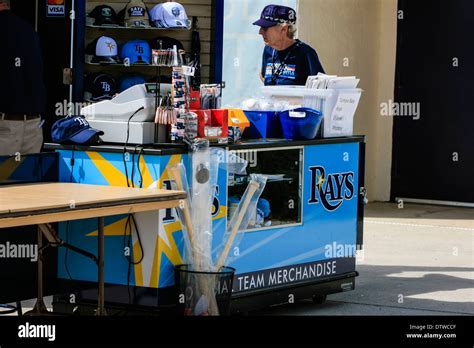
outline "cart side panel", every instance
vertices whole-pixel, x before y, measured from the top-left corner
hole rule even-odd
[[[237,274],[234,284],[234,292],[238,294],[304,283],[322,281],[355,272],[355,264],[357,233],[359,166],[359,143],[346,143],[328,145],[306,146],[304,150],[303,181],[303,225],[294,227],[254,231],[246,233],[239,247],[241,255],[229,265],[237,269]]]

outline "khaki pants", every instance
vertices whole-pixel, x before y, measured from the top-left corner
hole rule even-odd
[[[22,155],[34,154],[40,152],[43,144],[43,132],[41,127],[40,129],[41,119],[39,118],[33,120],[21,121],[2,120],[0,117],[0,156],[7,156],[14,155],[18,153]]]

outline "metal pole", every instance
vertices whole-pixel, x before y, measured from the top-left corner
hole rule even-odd
[[[72,0],[72,7],[70,13],[71,26],[70,41],[70,67],[71,71],[73,71],[74,63],[74,44],[75,14],[75,0]],[[73,85],[72,83],[69,87],[69,105],[71,105],[73,101]],[[68,116],[71,116],[73,113],[73,109],[75,108],[69,108],[68,106]]]
[[[97,316],[102,316],[106,315],[105,306],[105,300],[104,277],[104,217],[99,217],[98,220],[98,305]]]
[[[43,237],[42,230],[38,225],[37,234],[37,246],[38,250],[37,271],[37,299],[34,308],[30,311],[23,315],[29,316],[40,315],[48,314],[49,313],[44,302],[43,295]]]
[[[36,0],[35,3],[35,31],[38,32],[38,0]]]

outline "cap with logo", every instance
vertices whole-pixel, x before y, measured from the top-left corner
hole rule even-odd
[[[118,26],[118,22],[117,15],[114,9],[111,7],[107,5],[102,5],[95,7],[93,11],[88,16],[96,20],[95,21],[92,25],[101,26]]]
[[[296,11],[289,7],[277,5],[267,5],[262,12],[261,18],[257,21],[252,24],[259,26],[263,28],[267,28],[272,27],[279,24],[285,24],[283,23],[294,25],[296,24]]]
[[[86,119],[82,116],[71,116],[57,121],[52,127],[52,141],[59,144],[77,144],[82,145],[94,143],[97,143],[99,139],[98,137],[105,134],[103,132],[95,129],[92,129]]]
[[[185,10],[184,6],[176,2],[166,2],[157,5],[153,7],[150,13],[151,20],[154,25],[159,28],[189,28],[189,20]]]
[[[124,44],[121,50],[121,57],[124,61],[128,59],[130,65],[137,64],[151,64],[152,55],[150,46],[147,41],[143,40],[133,40]]]
[[[112,38],[105,36],[101,36],[89,44],[86,49],[86,53],[92,56],[91,63],[114,64],[119,62],[118,53],[118,49],[116,41]]]
[[[85,93],[86,100],[90,100],[95,102],[105,100],[110,100],[116,95],[117,91],[117,85],[116,81],[114,77],[108,74],[104,73],[98,73],[87,76],[86,82]]]
[[[141,75],[136,74],[134,75],[126,75],[121,78],[119,84],[119,92],[121,93],[126,90],[136,85],[145,84],[146,82],[145,78]]]
[[[129,27],[147,28],[150,27],[150,23],[149,19],[148,10],[146,6],[142,0],[131,0],[127,5],[124,10],[124,26]]]

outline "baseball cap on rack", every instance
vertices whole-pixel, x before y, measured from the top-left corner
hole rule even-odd
[[[149,28],[150,24],[148,10],[146,6],[142,0],[131,0],[126,6],[124,10],[124,26],[128,27],[145,28]]]
[[[153,24],[158,28],[189,28],[190,23],[184,7],[184,6],[176,2],[166,2],[157,5],[151,9],[150,13],[150,17]]]
[[[91,62],[94,63],[113,64],[119,62],[118,53],[118,49],[116,41],[112,38],[105,36],[101,36],[89,44],[86,49],[86,53],[92,56]]]
[[[67,117],[56,122],[52,127],[52,141],[59,144],[77,144],[82,145],[98,143],[99,137],[105,134],[102,131],[91,128],[86,119],[82,116],[70,116],[72,117]]]
[[[136,85],[145,84],[146,82],[145,78],[141,75],[136,74],[134,75],[126,75],[121,78],[119,84],[119,91],[120,93]]]
[[[144,40],[132,40],[123,45],[121,52],[121,57],[124,61],[128,58],[130,65],[137,64],[151,64],[151,57],[152,57],[150,45]]]
[[[111,26],[115,27],[118,26],[118,22],[117,15],[115,11],[111,6],[105,5],[101,5],[94,8],[94,9],[88,16],[94,19],[95,19],[95,21],[92,25],[101,26]]]
[[[263,28],[267,28],[275,26],[279,24],[285,24],[283,23],[294,25],[296,24],[296,11],[289,7],[277,5],[269,5],[264,8],[261,14],[261,18],[252,24],[259,26]]]
[[[117,85],[116,81],[114,77],[108,74],[104,73],[98,73],[87,76],[86,80],[85,93],[85,98],[94,102],[105,100],[110,100],[116,95],[117,91]]]

